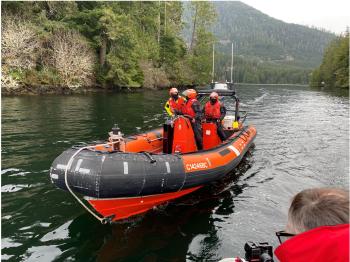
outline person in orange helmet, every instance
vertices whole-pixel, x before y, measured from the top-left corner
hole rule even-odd
[[[202,134],[201,123],[202,113],[201,106],[198,100],[197,99],[197,94],[196,90],[192,89],[188,89],[183,92],[183,93],[186,97],[187,100],[185,105],[183,108],[182,113],[187,117],[191,119],[192,130],[193,129],[198,150],[202,150],[203,148]]]
[[[210,93],[209,101],[205,104],[203,112],[204,111],[205,118],[207,122],[214,122],[217,126],[217,133],[221,140],[222,141],[226,140],[226,135],[223,129],[222,122],[226,114],[226,109],[224,105],[220,102],[219,101],[219,97],[218,93],[214,92]]]
[[[185,99],[181,96],[179,96],[177,88],[171,88],[169,91],[170,98],[169,98],[164,107],[169,116],[175,116],[173,115],[178,114],[182,113],[182,110],[185,105]]]

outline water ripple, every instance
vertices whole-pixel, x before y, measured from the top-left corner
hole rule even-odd
[[[284,228],[291,196],[303,189],[320,186],[333,186],[349,188],[349,99],[303,88],[267,87],[238,87],[237,91],[243,108],[248,111],[247,124],[255,125],[258,132],[255,142],[255,147],[250,150],[237,168],[226,178],[189,195],[155,209],[144,215],[117,223],[112,226],[102,226],[81,208],[68,193],[57,189],[51,185],[48,175],[50,164],[65,149],[75,144],[106,139],[109,129],[117,122],[125,135],[144,131],[163,125],[163,116],[161,111],[168,96],[166,91],[125,94],[100,94],[75,96],[6,97],[2,98],[2,228],[2,260],[23,261],[102,261],[189,260],[198,261],[215,260],[236,255],[244,256],[243,243],[249,240],[264,241],[277,245],[273,232]],[[224,101],[227,108],[234,109],[229,99]]]

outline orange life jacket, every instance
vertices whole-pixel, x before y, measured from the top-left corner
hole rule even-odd
[[[218,101],[213,105],[212,105],[209,100],[205,105],[205,118],[214,119],[220,119],[221,114],[220,109],[221,105],[219,101]]]
[[[188,100],[185,105],[182,112],[183,112],[184,115],[187,115],[193,118],[195,118],[196,113],[195,112],[192,107],[193,103],[197,101],[197,100],[192,98]]]
[[[176,101],[172,98],[170,97],[168,101],[170,106],[171,111],[174,112],[174,110],[180,111],[180,113],[185,105],[185,99],[182,97],[180,95]]]

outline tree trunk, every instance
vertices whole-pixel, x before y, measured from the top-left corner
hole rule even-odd
[[[105,64],[106,57],[107,43],[107,39],[105,35],[101,35],[101,44],[99,52],[99,62],[101,67],[103,67]]]
[[[197,11],[198,7],[196,5],[195,14],[193,25],[193,27],[192,36],[190,44],[189,52],[192,52],[194,40],[196,27],[197,15]]]
[[[158,22],[158,33],[157,38],[158,44],[159,46],[160,40],[160,36],[161,22],[161,13],[160,15],[161,10],[160,5],[160,0],[159,3],[159,7]]]
[[[166,15],[167,17],[166,10],[166,1],[164,1],[164,35],[166,35],[167,20],[167,18]]]

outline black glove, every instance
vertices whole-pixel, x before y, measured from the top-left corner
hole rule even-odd
[[[177,115],[183,115],[183,113],[181,111],[174,109],[174,113]]]

